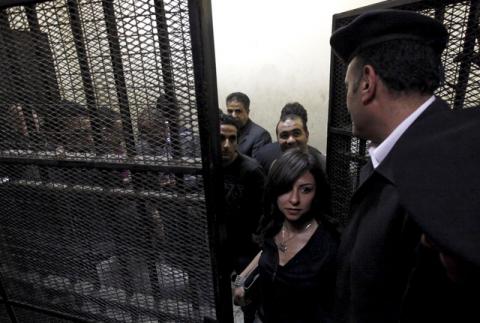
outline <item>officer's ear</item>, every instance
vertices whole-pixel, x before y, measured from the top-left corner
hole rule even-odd
[[[365,105],[371,102],[375,96],[379,79],[379,77],[372,65],[365,65],[362,69],[362,80],[361,78],[359,89],[361,96],[362,103]]]

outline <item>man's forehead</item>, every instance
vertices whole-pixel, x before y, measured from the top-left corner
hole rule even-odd
[[[220,129],[221,133],[229,134],[229,135],[233,134],[237,134],[237,128],[235,126],[227,124],[222,124],[224,125],[220,125]]]
[[[297,117],[299,118],[289,118],[284,121],[280,121],[278,124],[277,128],[278,132],[289,131],[291,131],[295,129],[299,129],[304,130],[303,122],[302,122],[301,118]]]
[[[232,101],[227,102],[227,108],[240,108],[245,109],[244,104],[241,102],[236,100],[232,100]]]

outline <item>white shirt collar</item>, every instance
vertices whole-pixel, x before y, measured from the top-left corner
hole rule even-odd
[[[371,145],[368,149],[372,164],[375,169],[386,157],[392,149],[396,143],[403,134],[413,123],[435,100],[435,96],[432,96],[411,114],[399,124],[381,144],[376,147]]]

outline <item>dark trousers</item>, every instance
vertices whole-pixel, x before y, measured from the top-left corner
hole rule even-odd
[[[255,315],[257,311],[258,304],[255,302],[253,302],[245,306],[241,307],[241,309],[243,313],[244,319],[244,323],[253,323],[255,320]]]

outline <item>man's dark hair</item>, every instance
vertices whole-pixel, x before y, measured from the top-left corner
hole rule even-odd
[[[230,125],[234,126],[237,130],[237,132],[240,128],[240,125],[238,121],[233,117],[229,115],[222,113],[219,117],[220,121],[220,125]]]
[[[229,94],[226,99],[226,102],[227,104],[232,101],[237,101],[243,104],[243,105],[247,112],[249,112],[250,101],[249,97],[245,94],[241,92],[235,92],[230,94]]]
[[[306,109],[299,103],[298,102],[294,102],[292,103],[288,103],[282,108],[281,113],[280,119],[277,123],[276,128],[275,128],[277,136],[278,136],[278,126],[280,122],[284,122],[288,119],[289,119],[293,120],[298,118],[302,120],[303,125],[303,129],[307,134],[308,132],[308,128],[307,123],[308,117]]]
[[[363,65],[372,65],[384,83],[391,91],[399,93],[409,93],[432,94],[440,86],[443,81],[443,66],[441,62],[441,58],[431,46],[420,41],[403,39],[398,41],[398,40],[387,41],[361,50],[357,53],[355,71],[358,78],[353,85],[353,90],[356,91],[361,78]]]
[[[292,103],[288,103],[282,108],[281,113],[280,119],[281,121],[285,121],[287,119],[286,116],[293,115],[297,116],[301,118],[306,128],[308,117],[306,109],[300,103],[296,102],[290,102]]]

